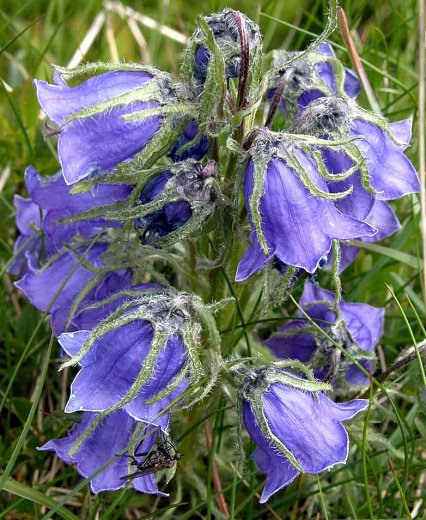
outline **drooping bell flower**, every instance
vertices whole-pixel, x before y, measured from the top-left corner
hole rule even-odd
[[[293,126],[293,130],[298,133],[315,135],[332,139],[354,139],[339,150],[322,149],[325,166],[331,175],[337,175],[355,166],[354,158],[358,159],[359,170],[348,178],[329,183],[330,190],[336,193],[347,188],[348,182],[354,187],[351,195],[339,201],[338,206],[342,212],[363,219],[369,214],[375,200],[395,200],[407,194],[418,192],[420,185],[416,170],[404,153],[410,141],[412,122],[411,118],[390,124],[386,119],[361,108],[349,99],[342,99],[334,97],[317,99],[308,105]]]
[[[81,369],[72,383],[70,397],[65,409],[67,413],[79,411],[108,412],[121,408],[136,420],[147,422],[167,431],[169,416],[164,411],[186,391],[191,383],[196,383],[208,370],[208,364],[202,365],[198,337],[200,329],[190,295],[164,291],[162,292],[142,291],[138,297],[129,298],[109,316],[92,329],[62,334],[58,339],[63,349],[71,358],[64,366],[80,365]],[[195,393],[190,398],[195,401]]]
[[[116,70],[111,70],[90,78],[71,88],[65,81],[63,75],[74,76],[86,71],[83,66],[82,71],[65,70],[61,75],[57,69],[54,75],[54,85],[36,79],[35,84],[40,105],[48,117],[59,129],[58,152],[63,174],[66,184],[72,184],[91,175],[113,170],[124,163],[126,167],[131,168],[135,165],[142,166],[144,153],[153,155],[150,147],[154,146],[156,152],[164,148],[165,154],[177,137],[164,124],[166,118],[182,118],[186,109],[179,96],[178,91],[167,74],[148,67],[121,64]],[[173,105],[172,113],[166,112]],[[181,131],[176,127],[177,136]],[[175,109],[180,106],[181,111]]]
[[[272,55],[272,66],[281,69],[272,77],[271,86],[267,97],[272,100],[279,88],[279,95],[278,106],[281,111],[293,118],[313,100],[326,96],[343,94],[351,98],[355,98],[360,90],[359,82],[355,74],[350,69],[344,68],[343,64],[337,59],[331,45],[323,42],[314,52],[310,52],[296,59],[303,52],[292,52],[281,50],[273,50]],[[295,59],[289,65],[285,63]]]
[[[104,417],[88,437],[84,438],[85,433],[90,426],[99,421],[100,415],[95,413],[85,412],[80,423],[74,425],[66,437],[49,441],[43,446],[37,449],[44,451],[54,451],[59,458],[68,464],[76,464],[79,474],[86,478],[90,477],[108,463],[108,465],[92,478],[90,482],[91,489],[94,493],[117,490],[123,487],[129,482],[136,490],[144,493],[162,496],[168,496],[167,494],[159,491],[155,477],[155,472],[149,472],[136,478],[125,479],[138,469],[132,461],[142,466],[151,452],[156,449],[156,444],[159,434],[159,429],[136,421],[123,410],[118,410]],[[138,450],[133,459],[125,454],[117,455],[138,438],[142,439],[138,446]],[[77,442],[81,443],[77,450],[72,452]],[[144,455],[137,455],[137,453],[144,453]]]
[[[129,185],[97,184],[84,193],[70,194],[71,188],[66,185],[60,172],[52,176],[42,177],[33,166],[29,166],[25,172],[25,182],[30,198],[26,199],[15,195],[15,203],[17,210],[16,222],[20,235],[15,243],[14,251],[18,256],[13,262],[9,270],[13,274],[24,275],[28,270],[28,263],[32,264],[30,271],[42,266],[53,254],[58,253],[65,244],[71,245],[77,237],[90,238],[97,236],[104,228],[122,225],[118,222],[108,222],[101,216],[90,220],[71,222],[63,221],[86,211],[97,208],[103,209],[117,202],[128,198],[132,190]]]
[[[116,227],[122,225],[118,222],[108,222],[101,216],[90,220],[70,222],[70,218],[96,208],[106,210],[108,206],[127,199],[132,191],[132,186],[121,184],[95,184],[87,192],[71,194],[71,188],[65,184],[60,172],[51,177],[42,178],[33,167],[28,167],[25,173],[26,186],[31,198],[45,213],[43,224],[43,230],[47,238],[58,251],[64,243],[71,243],[74,236],[78,235],[87,238],[95,236],[108,227]],[[64,222],[65,218],[69,220]]]
[[[335,403],[321,391],[327,389],[327,385],[311,379],[306,379],[281,369],[274,364],[260,368],[246,369],[245,381],[242,387],[242,404],[244,425],[257,448],[251,455],[259,470],[267,474],[266,482],[260,502],[264,503],[275,493],[291,483],[301,473],[316,474],[346,462],[349,450],[349,440],[348,435],[342,423],[351,419],[368,406],[368,400],[360,399],[342,403]]]
[[[288,135],[270,132],[265,129],[254,138],[249,151],[250,159],[246,168],[244,182],[244,195],[251,228],[251,244],[244,254],[237,269],[236,280],[241,281],[260,270],[269,262],[275,259],[289,266],[303,269],[312,274],[318,267],[325,255],[330,251],[333,239],[346,240],[360,236],[373,236],[377,231],[367,224],[341,212],[335,207],[335,200],[330,192],[326,181],[321,175],[313,159],[296,142],[289,139]]]
[[[337,393],[346,393],[351,387],[368,384],[369,378],[344,354],[346,352],[358,361],[367,371],[371,370],[375,358],[374,351],[383,333],[384,321],[384,309],[362,303],[346,302],[342,300],[339,304],[341,319],[337,316],[333,308],[334,300],[334,294],[307,281],[299,303],[302,308],[345,352],[341,351],[325,336],[298,312],[299,318],[286,323],[265,342],[269,347],[280,359],[295,359],[307,364],[314,369],[315,376],[323,380],[330,381]]]
[[[107,260],[104,256],[108,248],[107,244],[98,243],[90,247],[80,247],[73,250],[63,250],[51,257],[47,263],[40,268],[35,265],[29,265],[25,277],[14,283],[37,309],[43,312],[48,312],[51,316],[51,326],[56,336],[66,330],[72,329],[72,318],[78,310],[96,299],[96,294],[102,286],[103,294],[109,294],[129,286],[131,282],[132,272],[128,269],[112,269],[108,267]]]
[[[261,36],[258,26],[243,14],[228,8],[203,18],[214,38],[214,44],[223,61],[225,77],[226,79],[239,77],[241,72],[242,54],[242,49],[245,42],[241,42],[241,33],[244,32],[244,38],[247,38],[247,51],[252,55],[257,54],[261,45]],[[188,49],[184,69],[189,69],[199,84],[205,84],[209,68],[214,60],[219,58],[209,47],[208,38],[205,29],[201,26],[192,35]]]
[[[205,166],[191,158],[175,164],[169,170],[162,172],[151,179],[142,190],[139,198],[137,210],[140,216],[134,220],[134,227],[138,232],[142,243],[154,245],[168,244],[182,239],[200,228],[214,211],[217,201],[217,196],[214,186],[216,172],[215,163],[211,161]]]

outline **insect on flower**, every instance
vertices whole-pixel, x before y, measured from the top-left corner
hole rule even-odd
[[[161,431],[156,447],[154,447],[149,451],[138,452],[145,439],[143,439],[137,446],[133,455],[128,455],[128,457],[132,459],[131,465],[136,466],[136,471],[128,475],[121,477],[121,480],[129,480],[155,473],[164,469],[171,469],[179,459],[183,456],[169,440],[165,436]],[[145,457],[142,462],[138,461],[135,457]]]

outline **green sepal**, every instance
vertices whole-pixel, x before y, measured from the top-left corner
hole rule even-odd
[[[253,175],[254,181],[253,186],[253,190],[250,196],[249,203],[250,210],[252,221],[256,230],[257,238],[265,255],[269,257],[269,249],[262,228],[262,217],[260,213],[260,202],[264,192],[264,176],[271,158],[266,155],[257,154],[251,157],[254,170]]]
[[[51,64],[52,68],[63,75],[73,77],[89,74],[95,74],[100,72],[113,71],[140,71],[147,72],[154,76],[158,74],[165,74],[152,66],[136,63],[130,63],[122,62],[118,63],[102,62],[98,62],[94,62],[83,64],[73,68],[69,68],[61,66],[55,64]]]
[[[203,91],[201,104],[199,121],[209,126],[210,120],[222,119],[226,111],[225,106],[227,87],[225,75],[225,63],[224,58],[218,46],[212,30],[208,25],[204,17],[199,17],[199,24],[205,36],[205,42],[203,42],[209,50],[211,54],[207,68],[207,73],[205,82],[203,86]]]
[[[294,455],[271,431],[266,417],[264,413],[263,398],[263,390],[257,389],[253,391],[250,397],[245,397],[249,402],[256,419],[258,425],[264,437],[283,454],[298,471],[303,472],[303,470]]]

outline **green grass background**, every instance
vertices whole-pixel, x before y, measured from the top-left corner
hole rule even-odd
[[[417,358],[387,379],[382,388],[373,387],[370,412],[349,428],[352,446],[348,464],[316,477],[303,477],[262,506],[257,503],[265,478],[249,463],[242,476],[233,465],[234,440],[229,434],[234,418],[219,410],[225,403],[213,406],[213,451],[208,455],[202,423],[187,439],[188,454],[179,466],[177,477],[169,486],[170,500],[159,500],[130,491],[93,495],[72,467],[63,464],[47,452],[37,453],[36,448],[50,438],[62,436],[72,424],[63,412],[70,375],[57,373],[59,351],[42,316],[13,288],[13,279],[5,272],[16,234],[12,201],[14,193],[25,195],[22,172],[29,163],[45,174],[54,173],[58,164],[54,146],[44,139],[32,78],[51,79],[50,62],[66,66],[103,4],[99,1],[53,0],[22,1],[0,0],[0,266],[2,277],[0,308],[0,406],[0,465],[7,473],[1,481],[0,519],[35,519],[60,518],[93,520],[131,518],[220,518],[209,473],[212,459],[216,460],[231,518],[255,519],[426,518],[426,442],[425,407],[426,395]],[[346,299],[386,307],[386,326],[380,349],[382,367],[388,367],[403,350],[425,339],[425,313],[421,273],[422,267],[418,196],[409,196],[394,204],[403,226],[402,231],[379,245],[371,244],[342,278]],[[413,140],[407,154],[418,165],[418,6],[414,0],[343,1],[355,42],[383,113],[393,121],[411,116],[414,120]],[[265,38],[265,50],[276,48],[301,49],[320,33],[325,23],[326,1],[297,0],[184,2],[184,0],[129,2],[125,4],[189,37],[194,28],[196,17],[229,6],[240,10],[259,23]],[[159,68],[176,74],[182,57],[183,45],[141,25],[147,48],[143,56]],[[127,61],[141,61],[142,53],[124,20],[111,14],[110,22],[120,59]],[[106,31],[102,29],[85,58],[90,61],[112,59]],[[341,59],[351,64],[338,31],[331,38]],[[367,99],[361,94],[360,103],[369,109]],[[199,450],[188,444],[196,439]]]

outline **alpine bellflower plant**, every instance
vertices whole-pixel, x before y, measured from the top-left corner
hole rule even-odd
[[[322,380],[332,381],[335,392],[345,392],[350,387],[368,384],[369,377],[354,364],[355,359],[367,372],[371,370],[374,357],[374,350],[382,335],[384,323],[384,309],[361,303],[349,303],[341,300],[337,311],[333,308],[335,303],[333,293],[306,281],[299,305],[321,330],[319,330],[305,318],[300,310],[298,319],[286,323],[265,342],[280,359],[296,359],[305,363],[313,369],[316,377]],[[335,347],[336,342],[342,350]]]
[[[60,419],[62,431],[71,426],[63,438],[50,440],[38,449],[52,452],[90,481],[93,493],[131,487],[142,493],[168,496],[157,484],[165,474],[167,485],[177,469],[199,470],[204,463],[203,443],[196,443],[199,425],[218,410],[238,424],[236,439],[241,447],[249,437],[257,447],[251,456],[267,479],[260,502],[265,502],[303,473],[316,475],[348,460],[350,439],[344,425],[368,407],[365,399],[348,400],[351,393],[369,382],[364,372],[374,371],[375,348],[384,330],[384,308],[342,301],[339,273],[357,258],[353,241],[377,241],[396,233],[401,225],[389,202],[419,191],[418,175],[406,154],[411,135],[411,120],[392,122],[361,107],[354,101],[360,89],[356,75],[339,61],[330,45],[319,38],[309,53],[287,50],[264,54],[260,28],[243,13],[229,9],[200,18],[188,45],[178,79],[147,65],[91,63],[72,69],[54,68],[53,83],[35,79],[36,93],[51,136],[56,136],[60,170],[52,176],[41,175],[31,166],[24,173],[29,198],[15,197],[18,234],[9,272],[21,277],[15,284],[37,309],[50,315],[50,324],[61,348],[61,367],[73,371],[65,411],[73,420]],[[259,358],[267,349],[255,340],[258,303],[262,297],[264,310],[276,319],[277,308],[292,311],[286,297],[304,274],[310,277],[299,303],[302,311],[265,341],[270,351],[281,360],[269,363]],[[193,449],[181,462],[176,439],[191,435]],[[197,476],[193,493],[205,493]],[[271,306],[271,279],[278,288]]]

